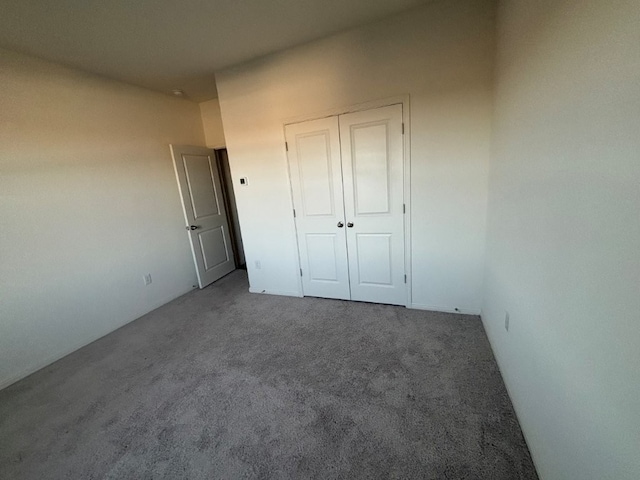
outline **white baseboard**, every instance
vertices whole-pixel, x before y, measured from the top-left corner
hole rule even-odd
[[[418,303],[411,303],[407,308],[413,309],[433,311],[439,312],[450,313],[462,314],[469,315],[480,315],[480,310],[475,310],[459,309],[447,307],[443,307],[431,305],[422,304]]]
[[[296,297],[302,298],[300,297],[304,296],[297,292],[289,291],[267,290],[255,289],[250,286],[249,291],[250,293],[263,294],[283,296]]]
[[[481,314],[480,310],[454,309],[456,308],[442,307],[417,303],[413,303],[407,306],[407,308],[420,310],[435,311],[437,312],[452,313],[477,316]],[[249,290],[250,293],[274,295],[294,297],[302,298],[304,296],[298,292],[289,291],[267,290],[263,290],[250,287]]]

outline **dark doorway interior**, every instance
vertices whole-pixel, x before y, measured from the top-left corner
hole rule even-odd
[[[223,184],[225,206],[228,213],[231,240],[233,245],[234,259],[237,268],[246,269],[246,264],[236,204],[232,178],[229,165],[228,156],[226,148],[215,150],[221,175],[222,186]]]

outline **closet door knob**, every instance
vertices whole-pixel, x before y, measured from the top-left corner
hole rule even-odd
[[[351,228],[355,225],[351,222],[348,222],[347,225],[347,227]]]
[[[342,228],[344,226],[343,221],[342,223],[341,221],[337,223],[337,227],[340,228]]]

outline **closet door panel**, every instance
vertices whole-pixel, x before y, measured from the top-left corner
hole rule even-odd
[[[295,214],[296,229],[302,274],[303,295],[342,299],[350,299],[350,293],[343,197],[338,121],[337,116],[285,126],[285,132],[288,149],[288,157]]]
[[[347,225],[347,239],[351,294],[353,300],[405,305],[407,300],[404,265],[404,223],[402,105],[393,105],[386,107],[343,115],[339,116],[345,213]]]

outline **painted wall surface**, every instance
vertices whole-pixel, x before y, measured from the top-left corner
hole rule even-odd
[[[480,309],[484,249],[490,132],[491,95],[494,30],[494,5],[492,1],[463,0],[433,4],[360,28],[216,73],[219,98],[232,171],[236,187],[240,177],[248,177],[249,186],[235,188],[252,291],[293,295],[300,294],[296,242],[284,141],[283,124],[294,117],[322,115],[327,111],[399,95],[410,94],[411,126],[411,173],[413,302],[417,307],[478,313]]]
[[[199,103],[206,142],[206,146],[210,148],[220,148],[225,146],[225,140],[219,103],[218,99],[213,99],[208,101]]]
[[[168,144],[204,144],[199,105],[68,69],[33,58],[0,50],[0,217],[0,388],[192,289],[196,279]],[[142,275],[151,273],[153,283],[145,287]]]
[[[484,323],[542,479],[640,479],[640,26],[640,3],[634,0],[596,1],[570,0],[512,0],[500,4],[493,152],[490,188]],[[511,315],[509,332],[504,329],[505,310]]]

